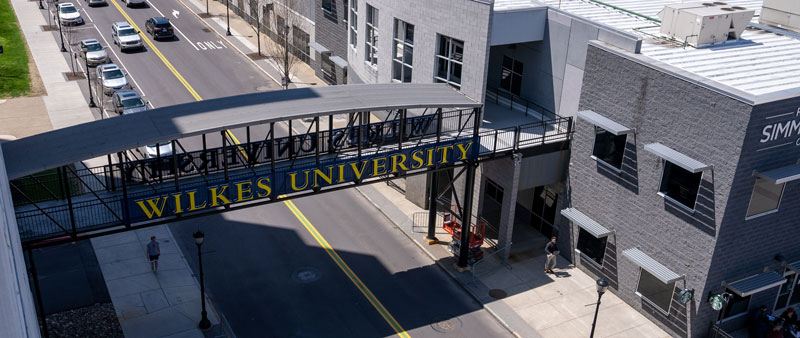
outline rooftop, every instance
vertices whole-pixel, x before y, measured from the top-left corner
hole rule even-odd
[[[774,97],[797,96],[800,89],[800,35],[757,23],[763,0],[723,0],[729,6],[738,6],[755,10],[755,16],[739,41],[722,43],[707,47],[697,48],[667,41],[660,34],[657,14],[668,4],[687,2],[679,0],[544,0],[535,1],[524,0],[495,0],[495,10],[515,10],[539,7],[543,4],[612,28],[639,36],[643,39],[641,54],[653,60],[717,83],[712,85],[732,94],[746,96],[754,101]]]

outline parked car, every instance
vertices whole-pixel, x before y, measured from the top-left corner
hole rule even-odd
[[[112,24],[112,41],[119,46],[122,51],[130,49],[142,49],[144,46],[141,38],[138,34],[139,32],[126,22],[116,22]]]
[[[174,35],[173,28],[169,21],[167,17],[154,17],[147,20],[145,24],[146,31],[151,34],[154,39],[164,38],[173,39]]]
[[[62,3],[58,5],[58,10],[59,22],[64,25],[74,25],[83,24],[84,21],[79,12],[73,3],[66,2],[68,3]]]
[[[113,93],[111,101],[114,112],[121,115],[139,112],[146,110],[146,104],[139,94],[135,91],[121,90]]]
[[[106,53],[105,47],[101,45],[99,41],[95,39],[88,39],[80,41],[79,46],[85,57],[89,66],[96,66],[102,64],[109,63],[110,59],[107,52]]]
[[[106,64],[97,66],[96,71],[98,80],[101,84],[105,95],[110,95],[114,92],[129,87],[129,85],[126,76],[118,66],[114,64]]]
[[[127,7],[131,7],[135,5],[140,6],[144,6],[146,5],[146,1],[144,0],[123,0],[121,1],[125,2]]]
[[[146,111],[148,106],[144,103],[138,93],[131,91],[119,91],[114,94],[112,101],[116,111],[121,111],[121,115],[136,113]],[[145,145],[137,148],[138,152],[145,158],[154,158],[171,156],[173,150],[171,142],[161,142],[156,144]],[[126,104],[125,100],[133,100],[132,104],[137,106],[129,108],[119,107],[117,106],[117,99],[122,106]]]
[[[86,4],[91,7],[101,5],[108,5],[107,1],[105,0],[84,0],[88,3]]]
[[[171,156],[173,151],[171,142],[160,142],[162,143],[148,145],[141,147],[140,150],[146,158],[155,158],[160,157]]]

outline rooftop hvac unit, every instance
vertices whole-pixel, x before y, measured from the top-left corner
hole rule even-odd
[[[760,23],[779,27],[785,29],[800,32],[800,1],[794,0],[764,0],[762,9],[759,18]]]
[[[748,10],[742,7],[730,7],[724,2],[709,2],[705,3],[679,3],[667,5],[658,15],[662,21],[660,31],[661,33],[695,46],[709,45],[739,39],[755,12],[754,10]]]

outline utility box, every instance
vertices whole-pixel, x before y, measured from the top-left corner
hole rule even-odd
[[[794,0],[764,0],[761,12],[759,18],[760,23],[769,25],[797,32],[800,32],[800,1]]]
[[[660,32],[671,37],[694,46],[700,46],[738,40],[755,13],[755,10],[748,10],[742,7],[727,7],[726,3],[719,2],[713,3],[679,3],[667,5],[658,15],[662,21]]]

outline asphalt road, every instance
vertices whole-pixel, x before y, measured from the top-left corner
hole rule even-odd
[[[198,228],[206,233],[204,264],[207,291],[238,337],[383,337],[405,332],[411,337],[494,337],[511,336],[508,332],[357,192],[352,189],[294,200],[297,208],[309,222],[304,226],[298,215],[283,203],[261,206],[169,225],[193,269],[197,273],[197,250],[191,235]],[[215,33],[207,31],[206,26],[177,0],[161,0],[142,8],[127,8],[117,0],[110,0],[107,7],[88,8],[82,0],[75,0],[88,23],[75,29],[77,39],[96,38],[106,45],[113,61],[125,69],[135,88],[155,107],[264,90],[279,89],[277,85]],[[176,39],[169,41],[154,41],[141,52],[123,53],[111,43],[111,23],[129,18],[143,30],[145,19],[162,14],[169,17],[176,29]],[[198,137],[180,141],[189,150],[201,148]],[[244,129],[232,131],[241,141],[246,138]],[[209,146],[220,145],[219,137],[210,137]],[[320,236],[331,246],[326,251],[320,243]],[[307,227],[309,223],[318,234],[316,238]],[[193,88],[197,95],[191,95],[186,86]],[[98,111],[96,118],[108,118]],[[222,48],[211,49],[209,43]]]

